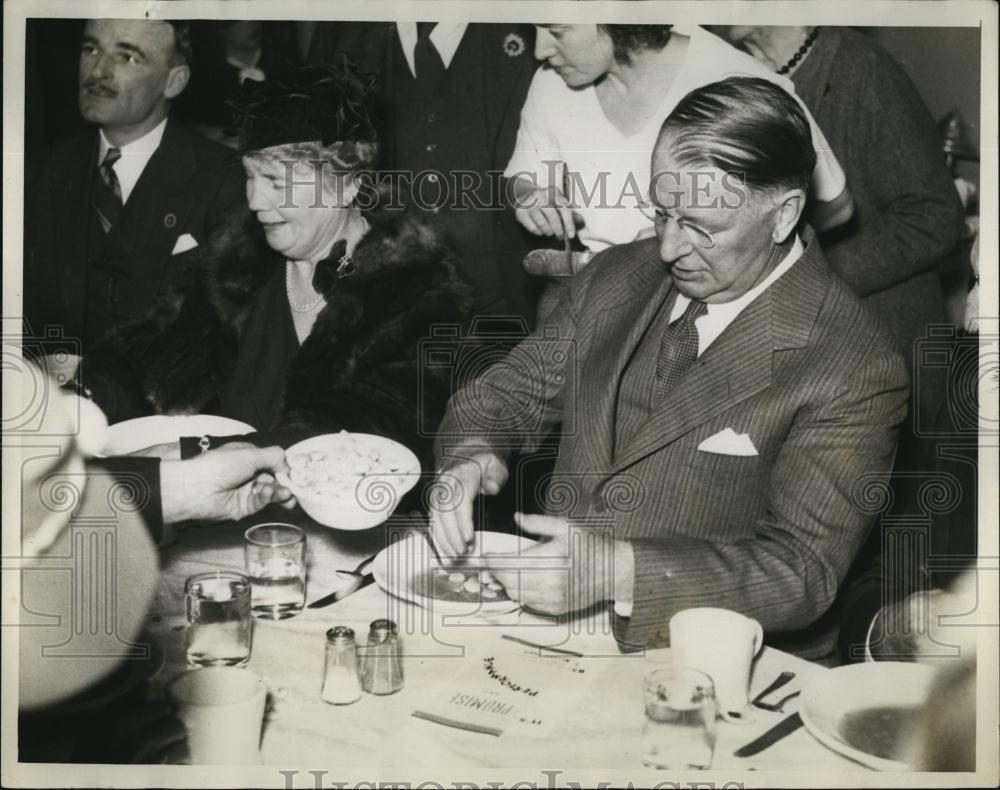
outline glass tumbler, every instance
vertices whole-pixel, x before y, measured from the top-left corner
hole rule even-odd
[[[641,754],[644,764],[650,768],[679,770],[690,769],[706,769],[711,766],[716,736],[716,705],[713,683],[708,676],[694,669],[669,667],[655,670],[646,676],[644,690],[645,721],[642,734]]]
[[[250,613],[250,583],[246,576],[235,572],[215,571],[190,576],[185,582],[185,591],[187,622],[187,660],[190,665],[203,667],[246,666],[250,658],[252,634],[252,619]]]
[[[253,616],[273,620],[289,618],[301,612],[304,606],[306,589],[305,534],[300,528],[284,523],[267,523],[252,527],[245,532],[244,546],[246,569],[251,582],[251,607]]]

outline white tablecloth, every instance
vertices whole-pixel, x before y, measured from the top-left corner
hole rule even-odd
[[[669,650],[653,651],[647,655],[620,655],[607,624],[596,618],[574,623],[583,633],[571,633],[571,626],[518,612],[491,623],[478,618],[443,622],[440,616],[431,621],[425,610],[389,596],[374,584],[333,605],[278,622],[256,620],[251,668],[266,679],[276,703],[265,724],[261,748],[264,763],[285,766],[325,766],[377,770],[379,775],[433,776],[477,769],[533,769],[540,771],[566,768],[633,772],[655,783],[657,774],[642,767],[639,750],[643,720],[642,677],[656,665],[669,661]],[[484,642],[505,632],[541,644],[566,646],[588,656],[588,688],[546,737],[492,736],[461,731],[411,716],[423,696],[453,676],[457,663],[468,660]],[[388,616],[399,624],[405,651],[405,686],[400,692],[383,698],[366,694],[349,706],[331,706],[320,699],[325,630],[339,623],[353,627],[361,642],[371,620]],[[164,551],[160,591],[149,615],[149,628],[167,651],[166,680],[184,669],[183,582],[188,575],[210,569],[243,570],[242,529],[234,524],[183,531],[177,543]],[[732,753],[797,709],[793,699],[782,714],[755,711],[752,724],[736,725],[720,722],[713,768],[737,773],[752,770],[870,772],[827,749],[802,728],[753,758],[738,759]],[[345,583],[335,569],[350,569],[385,543],[383,530],[343,534],[307,523],[309,602]],[[827,669],[766,647],[754,664],[751,695],[758,693],[786,669],[797,676],[783,691],[789,693]],[[536,775],[541,787],[547,777]]]

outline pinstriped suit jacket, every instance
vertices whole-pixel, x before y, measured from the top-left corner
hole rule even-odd
[[[872,475],[888,475],[894,455],[897,427],[905,415],[908,384],[904,364],[885,328],[830,271],[810,230],[803,256],[733,321],[670,392],[626,446],[615,448],[616,397],[624,368],[672,286],[652,240],[615,247],[596,257],[576,278],[553,318],[559,327],[541,328],[500,363],[453,397],[439,437],[440,453],[457,441],[481,441],[503,455],[529,441],[533,432],[561,422],[563,431],[548,503],[551,511],[588,523],[613,525],[616,538],[631,541],[636,559],[632,617],[617,619],[616,632],[622,644],[666,645],[671,614],[691,606],[724,606],[759,620],[769,634],[784,632],[784,644],[794,651],[796,634],[821,616],[829,607],[873,519],[863,508],[863,490]],[[759,455],[735,456],[699,451],[699,443],[725,429],[748,434]]]

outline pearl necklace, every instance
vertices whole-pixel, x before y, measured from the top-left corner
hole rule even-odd
[[[818,26],[811,31],[797,51],[793,55],[787,63],[777,70],[776,74],[783,75],[788,74],[792,69],[796,67],[809,51],[818,36],[821,28]]]
[[[289,304],[293,311],[299,313],[308,313],[312,312],[325,303],[325,297],[320,293],[312,302],[304,303],[297,301],[293,295],[292,280],[292,271],[291,260],[286,265],[286,293]],[[345,276],[350,273],[350,268],[352,261],[351,253],[346,253],[338,259],[337,270],[338,276]],[[362,236],[366,234],[370,227],[365,217],[360,217],[363,224]]]
[[[299,313],[307,313],[312,312],[326,302],[324,297],[321,293],[312,301],[305,303],[298,302],[293,295],[292,280],[292,267],[290,261],[286,266],[286,293],[289,304],[293,311]]]

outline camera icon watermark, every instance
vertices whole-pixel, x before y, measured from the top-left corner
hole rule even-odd
[[[1000,418],[995,407],[997,390],[1000,386],[1000,336],[962,334],[952,325],[928,325],[926,335],[915,342],[913,352],[914,431],[918,436],[972,443],[978,442],[983,437],[997,437],[1000,432]],[[940,420],[938,404],[923,404],[920,399],[928,397],[927,393],[934,393],[929,397],[938,397],[944,392],[947,421]]]
[[[2,347],[2,361],[4,388],[11,387],[15,392],[4,399],[2,427],[5,438],[13,436],[51,437],[73,435],[79,432],[80,424],[79,414],[70,414],[59,420],[46,420],[55,391],[73,381],[82,350],[80,339],[66,336],[59,326],[46,326],[39,335],[33,334],[27,321],[5,318]]]
[[[564,402],[568,385],[577,378],[576,340],[560,336],[558,327],[548,325],[531,336],[522,318],[512,319],[505,324],[492,319],[476,318],[467,334],[457,325],[440,325],[433,328],[430,337],[420,340],[420,384],[418,396],[418,416],[422,435],[449,438],[485,434],[496,440],[511,439],[544,431],[549,403],[557,397]],[[438,425],[439,402],[435,395],[446,388],[453,393],[455,424],[448,430]],[[574,428],[564,423],[563,435]]]

